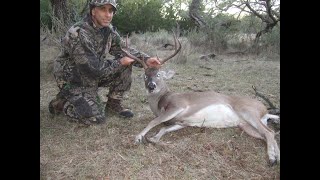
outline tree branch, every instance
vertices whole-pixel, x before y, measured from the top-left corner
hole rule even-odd
[[[203,19],[199,14],[200,4],[201,6],[201,0],[192,0],[192,1],[189,8],[189,15],[191,19],[195,22],[198,27],[205,27],[207,25],[205,21]]]
[[[259,93],[254,85],[252,85],[252,87],[255,92],[256,96],[260,97],[266,101],[272,110],[273,109],[277,109],[271,102],[268,98],[263,95],[264,94]]]

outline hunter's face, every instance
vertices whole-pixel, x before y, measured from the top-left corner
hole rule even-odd
[[[95,6],[92,10],[92,17],[95,24],[97,26],[100,28],[102,27],[106,27],[111,23],[114,13],[114,9],[112,5],[108,4],[105,5],[96,7]]]

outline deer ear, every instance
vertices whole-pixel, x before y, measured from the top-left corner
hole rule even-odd
[[[163,78],[168,79],[172,78],[174,76],[175,72],[176,71],[170,70],[168,72],[162,71],[161,72],[163,76]]]

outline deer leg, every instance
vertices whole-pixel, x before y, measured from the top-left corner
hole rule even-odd
[[[150,122],[145,129],[142,130],[135,138],[135,143],[141,143],[143,138],[147,132],[153,128],[154,127],[175,117],[185,109],[181,108],[177,108],[175,109],[171,109],[162,113],[162,114]]]
[[[265,139],[265,140],[267,144],[267,149],[269,158],[271,165],[273,165],[277,163],[278,160],[280,163],[280,151],[276,141],[274,137],[275,135],[273,131],[271,129],[271,131],[266,128],[265,127],[264,125],[260,124],[258,124],[258,126],[257,131],[266,138]]]
[[[174,131],[184,128],[186,126],[183,126],[175,124],[176,125],[173,125],[166,127],[161,128],[159,132],[153,137],[149,139],[150,141],[155,142],[153,143],[159,142],[160,139],[164,134]]]
[[[277,163],[278,162],[280,162],[280,151],[276,141],[274,137],[275,136],[274,132],[265,132],[265,135],[268,149],[267,147],[267,149],[269,158],[271,165],[271,166]]]
[[[248,127],[245,128],[246,130],[250,129],[249,131],[248,135],[250,133],[254,134],[252,135],[257,135],[256,133],[252,133],[254,131],[250,130],[253,129],[260,134],[261,137],[266,141],[267,145],[267,150],[270,163],[272,165],[276,164],[278,160],[280,163],[280,151],[276,141],[274,137],[275,135],[275,133],[269,128],[265,125],[263,123],[261,119],[254,117],[256,116],[251,116],[245,115],[247,116],[242,116],[242,117],[246,122],[250,124],[252,128],[248,128]]]
[[[256,131],[256,129],[249,124],[245,122],[242,123],[238,125],[238,126],[249,135],[256,138],[261,139],[265,140],[263,139],[265,138],[260,135],[262,134],[258,134],[260,133]]]

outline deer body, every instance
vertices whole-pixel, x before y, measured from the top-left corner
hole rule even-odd
[[[179,93],[171,92],[167,86],[164,80],[173,76],[173,72],[171,74],[160,71],[160,67],[149,67],[141,60],[132,56],[125,51],[130,57],[134,58],[144,66],[145,72],[145,84],[148,94],[148,100],[150,107],[156,118],[149,122],[149,124],[136,136],[135,141],[137,143],[141,143],[147,132],[161,123],[168,122],[169,126],[164,127],[153,137],[148,140],[152,142],[157,143],[164,134],[181,129],[188,126],[206,127],[215,128],[239,127],[249,135],[266,141],[267,145],[267,152],[272,166],[275,162],[280,161],[280,150],[274,137],[275,135],[274,131],[267,126],[267,119],[272,118],[279,119],[279,116],[268,114],[267,108],[259,101],[248,97],[226,95],[212,91],[202,92],[189,92]],[[180,50],[181,46],[180,42],[179,42],[174,35],[176,46],[178,41],[179,47],[174,54],[162,61],[162,64],[175,55]]]
[[[174,118],[170,120],[169,119],[170,123],[175,123],[184,126],[211,127],[214,128],[220,128],[233,127],[238,125],[241,120],[237,114],[233,109],[233,106],[230,100],[224,95],[217,93],[213,91],[205,92],[177,93],[173,93],[168,90],[166,93],[159,96],[153,95],[149,95],[148,100],[150,103],[150,107],[154,114],[158,116],[169,108],[179,107],[183,107],[183,111]],[[152,107],[153,105],[157,105],[156,107]]]
[[[268,114],[267,108],[259,101],[248,97],[240,96],[234,96],[218,93],[214,91],[198,92],[192,92],[176,93],[169,90],[164,80],[164,72],[154,69],[146,69],[145,74],[145,85],[148,91],[148,100],[150,107],[156,118],[149,123],[147,127],[136,136],[136,142],[140,143],[148,131],[161,123],[168,122],[171,126],[164,127],[153,137],[148,140],[152,142],[157,143],[164,134],[190,126],[216,128],[239,127],[250,135],[257,138],[265,140],[267,143],[269,159],[272,164],[273,164],[280,160],[280,151],[274,137],[274,131],[267,127],[266,120],[269,118],[274,118],[278,120],[279,116]]]

